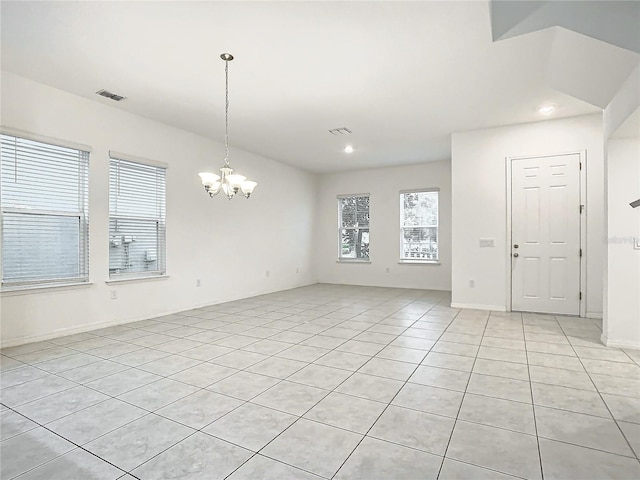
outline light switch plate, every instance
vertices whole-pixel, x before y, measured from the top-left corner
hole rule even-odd
[[[491,238],[480,238],[480,242],[479,243],[480,247],[495,247],[495,239]]]

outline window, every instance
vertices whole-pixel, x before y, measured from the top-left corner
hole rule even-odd
[[[419,190],[415,191],[400,192],[401,245],[400,258],[403,261],[438,261],[438,190]]]
[[[2,288],[76,283],[88,281],[88,172],[89,152],[5,134],[1,134],[0,200],[2,215]]]
[[[338,196],[338,228],[339,260],[354,260],[365,261],[369,260],[369,194],[365,195]]]
[[[166,248],[165,235],[166,230],[165,219],[165,188],[166,168],[117,158],[111,152],[110,167],[109,212],[109,278],[121,278],[163,275],[166,271],[165,252]]]

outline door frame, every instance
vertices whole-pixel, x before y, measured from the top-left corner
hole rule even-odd
[[[582,167],[579,171],[580,204],[583,208],[580,218],[580,246],[582,253],[580,260],[580,280],[579,289],[582,293],[582,297],[579,302],[579,317],[586,318],[586,312],[588,289],[586,273],[587,249],[586,231],[588,210],[587,201],[587,150],[581,150],[559,153],[505,157],[506,175],[505,179],[506,191],[506,300],[507,311],[512,311],[512,235],[512,161],[517,160],[552,157],[568,155],[578,155]]]

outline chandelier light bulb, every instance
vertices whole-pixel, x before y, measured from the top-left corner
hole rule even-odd
[[[242,183],[246,180],[246,177],[242,175],[236,174],[231,174],[226,177],[229,185],[233,190],[236,194],[240,188]]]
[[[353,153],[354,149],[352,145],[348,145],[344,148],[344,152],[347,153]]]
[[[201,178],[203,186],[211,186],[219,180],[220,180],[220,176],[219,175],[208,172],[202,172],[198,174]]]
[[[246,181],[242,182],[241,188],[244,195],[247,199],[251,195],[257,184],[255,181],[245,180]]]

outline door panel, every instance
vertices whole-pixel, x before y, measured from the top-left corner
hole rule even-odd
[[[550,204],[556,213],[549,216],[549,242],[556,245],[566,244],[568,237],[566,228],[567,224],[566,220],[570,213],[568,206],[570,196],[566,186],[552,186],[549,191],[550,195]],[[574,204],[574,209],[576,209],[578,204]]]
[[[512,310],[579,315],[580,299],[580,159],[578,154],[512,160],[512,246],[511,251],[512,273]]]
[[[523,286],[523,297],[529,299],[538,299],[540,296],[540,259],[536,257],[523,257],[524,267],[522,268]]]
[[[566,263],[566,258],[551,258],[549,264],[550,268],[549,269],[549,295],[552,300],[567,300],[567,293],[565,289],[567,281],[566,274],[568,270]]]
[[[540,225],[540,193],[539,188],[524,188],[525,200],[525,207],[524,214],[526,231],[525,229],[524,243],[535,244],[539,243]]]

